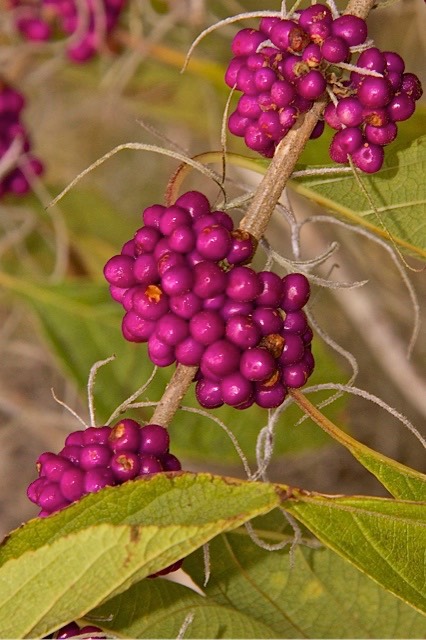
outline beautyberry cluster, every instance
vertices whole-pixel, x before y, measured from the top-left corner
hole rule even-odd
[[[66,44],[66,53],[70,60],[77,63],[85,62],[94,56],[105,44],[107,37],[116,26],[121,12],[127,0],[8,0],[16,16],[15,25],[20,34],[30,41],[47,41],[59,36],[68,37]]]
[[[102,633],[102,629],[92,625],[88,625],[81,627],[75,622],[71,622],[58,630],[52,635],[47,637],[57,640],[64,640],[68,638],[85,635],[87,636],[87,640],[91,640],[91,637],[87,634],[96,634],[93,639],[93,640],[102,638],[106,638],[108,636],[99,635]]]
[[[299,387],[305,383],[313,368],[313,360],[310,348],[312,334],[302,309],[309,297],[309,283],[302,274],[289,274],[284,278],[267,271],[258,273],[246,265],[253,258],[256,242],[249,234],[234,228],[232,218],[223,211],[212,211],[207,199],[202,193],[193,191],[182,195],[173,206],[152,205],[141,214],[145,225],[137,231],[133,239],[125,243],[120,254],[110,259],[103,270],[112,296],[126,311],[122,324],[123,335],[128,341],[147,342],[149,357],[154,364],[162,367],[177,362],[187,366],[199,366],[196,391],[200,404],[211,409],[225,403],[240,408],[248,407],[255,402],[263,407],[278,406],[283,401],[288,387]]]
[[[39,159],[30,154],[31,144],[30,138],[26,128],[21,119],[21,113],[25,104],[25,100],[22,94],[12,87],[0,80],[0,161],[6,161],[8,153],[14,155],[12,144],[18,144],[17,154],[22,162],[22,167],[16,167],[16,157],[11,159],[11,168],[3,176],[0,182],[0,197],[8,192],[17,195],[25,194],[31,188],[25,173],[39,175],[43,172],[43,165]]]
[[[165,471],[177,471],[181,469],[180,461],[169,452],[169,435],[164,427],[154,424],[141,425],[132,419],[123,419],[112,427],[107,426],[93,427],[73,432],[67,436],[63,449],[57,454],[46,452],[40,455],[37,461],[39,477],[29,485],[27,492],[28,498],[40,507],[39,517],[45,517],[68,506],[86,494],[96,492],[106,486],[114,486],[147,474],[153,474]]]
[[[347,162],[349,154],[357,168],[370,173],[378,171],[383,163],[383,147],[397,136],[396,122],[410,117],[422,92],[419,80],[414,74],[404,73],[404,62],[398,54],[391,52],[381,52],[375,47],[364,48],[355,65],[365,69],[366,73],[349,71],[348,65],[366,42],[367,26],[364,19],[348,14],[334,18],[329,8],[321,4],[315,4],[286,19],[275,17],[261,19],[258,29],[242,29],[233,39],[231,47],[234,57],[229,64],[225,77],[226,83],[243,93],[228,123],[230,132],[244,138],[247,146],[267,157],[272,157],[277,145],[287,134],[300,114],[309,110],[317,99],[328,94],[332,100],[326,112],[325,121],[338,131],[330,147],[330,157],[341,164]],[[324,120],[317,122],[311,137],[319,137],[324,129]]]

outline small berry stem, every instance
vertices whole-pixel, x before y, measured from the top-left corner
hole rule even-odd
[[[326,105],[328,99],[324,98],[316,103],[311,110],[302,116],[297,123],[278,146],[274,156],[264,177],[255,192],[250,205],[240,224],[240,229],[248,232],[258,240],[263,236],[276,205],[314,128]],[[182,399],[191,384],[198,368],[178,365],[152,417],[152,423],[168,426],[179,407]],[[374,4],[374,0],[350,0],[344,13],[349,13],[365,19]]]

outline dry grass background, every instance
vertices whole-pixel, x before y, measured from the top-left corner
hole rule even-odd
[[[0,292],[0,537],[38,512],[25,496],[26,485],[35,477],[34,461],[41,451],[60,447],[66,433],[78,427],[74,419],[53,400],[50,389],[54,387],[56,394],[84,416],[86,410],[72,383],[66,379],[40,337],[34,320],[27,310],[5,292]],[[56,58],[39,63],[19,44],[10,45],[4,37],[0,57],[9,78],[21,78],[24,92],[30,96],[27,113],[38,155],[44,157],[48,166],[47,184],[66,184],[95,159],[121,142],[132,140],[154,141],[136,122],[137,117],[147,117],[132,83],[122,90],[106,62],[97,81],[83,81],[79,70],[62,75],[63,61]],[[336,340],[356,355],[361,371],[357,385],[379,396],[402,412],[426,435],[425,410],[409,401],[406,380],[393,381],[385,371],[381,359],[372,353],[363,336],[369,327],[351,323],[351,296],[347,293],[343,309],[333,296],[325,295],[317,300],[315,311]],[[412,321],[412,310],[399,276],[391,262],[377,247],[333,230],[343,246],[337,258],[356,278],[369,277],[374,305],[368,312],[379,322],[383,314],[401,343],[407,343]],[[380,485],[339,447],[330,446],[319,451],[291,456],[275,461],[270,469],[272,478],[331,493],[382,493]],[[124,216],[132,216],[150,203],[161,200],[163,187],[174,164],[154,156],[136,153],[114,159],[90,177],[90,183],[118,206]],[[405,57],[408,68],[425,79],[425,61],[424,3],[420,0],[404,0],[370,16],[370,32],[380,48],[395,49]],[[357,438],[386,454],[426,472],[425,453],[420,444],[393,419],[377,407],[359,398],[351,398],[348,407],[348,422]],[[168,137],[194,153],[218,146],[222,104],[209,84],[200,82],[200,101],[204,106],[208,124],[166,121],[150,112],[148,118]],[[173,13],[152,31],[159,42],[167,42],[169,33],[176,29],[185,45],[212,17],[212,4],[221,16],[240,11],[243,5],[249,10],[258,9],[259,2],[182,2],[169,2]],[[34,220],[34,213],[27,204],[8,203],[0,207],[0,231],[7,240],[18,227],[16,219]],[[425,328],[423,323],[411,365],[426,393],[424,380],[426,356]],[[425,314],[426,284],[424,273],[409,274],[420,299],[423,321]],[[160,87],[143,87],[143,106],[149,104],[150,91],[154,101],[168,100],[167,89],[160,81]],[[14,241],[14,252],[31,269],[31,254],[23,237]],[[312,243],[322,243],[330,238],[327,228],[311,239]],[[187,460],[185,467],[194,470],[202,468]],[[209,466],[210,471],[222,471],[219,467]]]

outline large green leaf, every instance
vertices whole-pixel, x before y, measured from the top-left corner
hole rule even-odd
[[[271,552],[261,549],[250,540],[245,529],[241,528],[217,537],[210,543],[211,575],[205,590],[206,598],[201,598],[182,586],[163,581],[142,581],[94,611],[87,617],[91,624],[98,624],[113,633],[117,632],[132,638],[175,638],[188,613],[193,613],[193,620],[184,638],[423,638],[426,621],[422,615],[383,589],[327,548],[314,549],[298,545],[291,564],[287,546],[284,550]],[[291,531],[283,527],[284,518],[275,511],[252,522],[256,532],[267,544],[291,541]],[[199,585],[204,583],[202,551],[197,551],[185,561],[184,568]]]
[[[281,505],[298,519],[325,544],[389,591],[420,611],[426,612],[426,588],[423,569],[426,546],[426,511],[424,503],[365,497],[326,496],[271,483],[256,483],[202,474],[160,474],[88,495],[78,503],[47,519],[31,521],[10,535],[0,551],[0,626],[6,637],[48,632],[66,622],[87,612],[130,587],[145,576],[188,554],[218,534],[235,528],[253,517],[264,514]],[[268,597],[274,594],[273,572],[264,576],[263,590]],[[245,566],[240,566],[240,580],[245,579]],[[291,624],[285,633],[295,632]],[[278,533],[269,533],[272,542]]]
[[[422,137],[412,143],[408,148],[404,145],[395,143],[386,151],[384,165],[380,171],[372,175],[361,175],[360,179],[380,217],[375,212],[352,174],[338,176],[297,178],[290,185],[298,192],[329,210],[333,211],[339,215],[368,229],[379,236],[389,239],[388,231],[397,244],[420,257],[426,258],[426,236],[422,224],[426,211],[426,188],[424,177],[426,166],[426,137]]]
[[[105,600],[123,591],[143,578],[187,555],[221,532],[235,528],[255,516],[267,512],[279,504],[280,492],[275,485],[248,483],[202,474],[198,476],[191,474],[171,475],[159,474],[149,479],[142,479],[86,496],[80,502],[49,518],[31,521],[10,535],[0,550],[0,629],[2,638],[44,635],[64,623],[79,617]]]
[[[334,550],[387,589],[422,612],[426,613],[425,557],[426,551],[426,503],[363,497],[331,497],[295,490],[291,500],[285,504],[286,509],[306,526],[325,544]]]
[[[340,429],[328,419],[299,391],[295,389],[292,393],[293,398],[316,423],[335,440],[341,444],[366,468],[375,475],[394,497],[406,500],[426,501],[426,479],[425,475],[394,460],[362,444]]]

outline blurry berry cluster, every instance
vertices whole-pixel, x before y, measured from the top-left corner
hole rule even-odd
[[[309,110],[318,99],[328,95],[330,101],[325,114],[325,121],[337,131],[330,146],[330,156],[335,162],[346,163],[350,155],[354,164],[364,172],[373,173],[381,168],[384,156],[383,146],[394,140],[397,134],[397,122],[408,119],[414,113],[415,103],[422,94],[420,82],[414,74],[406,73],[403,59],[395,52],[383,52],[367,43],[367,26],[364,19],[348,14],[334,18],[329,8],[321,4],[315,4],[293,15],[291,19],[262,18],[258,29],[243,29],[236,34],[231,46],[234,57],[229,64],[225,77],[225,83],[243,93],[228,123],[230,132],[244,138],[247,146],[267,157],[272,157],[278,144],[292,127],[300,114]],[[319,120],[312,134],[313,138],[320,136],[324,129],[324,120]],[[365,69],[365,73],[348,68],[347,63]]]
[[[0,180],[0,197],[8,192],[17,195],[26,194],[30,188],[29,179],[34,175],[40,175],[44,169],[41,161],[30,153],[31,143],[27,130],[21,119],[21,113],[25,104],[24,98],[20,92],[0,80],[0,165],[4,167]],[[21,163],[17,166],[17,159]]]
[[[122,304],[126,312],[122,324],[123,335],[128,341],[147,342],[150,361],[161,367],[177,362],[187,366],[199,366],[196,391],[200,404],[211,409],[225,403],[240,409],[248,407],[255,402],[262,407],[275,407],[283,402],[288,387],[301,387],[312,372],[314,364],[310,348],[312,334],[302,307],[306,304],[310,292],[308,282],[303,274],[290,274],[282,278],[268,271],[257,272],[246,265],[253,257],[256,243],[249,233],[234,228],[233,219],[223,211],[211,210],[208,200],[202,193],[193,191],[180,196],[173,206],[152,205],[143,211],[143,225],[123,247],[121,253],[111,258],[103,269],[112,297]]]
[[[81,63],[90,59],[104,47],[107,37],[116,26],[121,13],[127,0],[9,0],[9,6],[14,12],[16,28],[23,37],[31,41],[46,41],[58,38],[68,37],[65,48],[67,55],[72,62]]]

